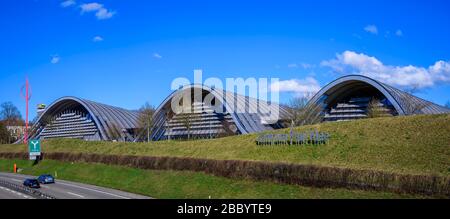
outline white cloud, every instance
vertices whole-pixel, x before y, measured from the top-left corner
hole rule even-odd
[[[96,36],[92,39],[93,41],[94,42],[100,42],[104,40],[101,36]]]
[[[275,82],[271,84],[271,91],[276,92],[290,92],[295,94],[296,96],[309,97],[313,94],[317,93],[320,89],[320,86],[317,80],[311,77],[308,77],[304,79],[294,79]]]
[[[403,32],[401,30],[397,30],[395,34],[397,34],[395,35],[399,37],[403,36]]]
[[[108,9],[102,8],[98,10],[96,14],[97,19],[103,20],[104,19],[108,19],[112,17],[116,12],[112,11],[108,11]]]
[[[313,68],[316,66],[306,63],[301,63],[299,64],[293,63],[289,64],[288,63],[288,68],[296,68],[301,67],[305,69],[308,69]]]
[[[154,52],[153,57],[157,59],[161,59],[162,57],[160,54],[156,53],[155,54]]]
[[[85,3],[87,4],[83,4],[80,6],[81,10],[82,13],[89,12],[97,11],[101,9],[102,7],[103,9],[103,5],[98,3]]]
[[[450,62],[440,61],[437,62],[433,65],[427,68],[410,65],[406,66],[393,66],[385,65],[376,58],[364,54],[351,51],[346,51],[341,54],[337,54],[336,58],[331,60],[321,62],[321,66],[326,66],[331,68],[336,72],[344,74],[358,74],[367,76],[396,87],[407,89],[415,88],[418,89],[430,87],[438,83],[450,83]]]
[[[67,0],[62,2],[61,1],[61,5],[60,3],[61,7],[67,8],[65,7],[67,7],[75,5],[77,3],[73,0]]]
[[[432,74],[436,81],[442,81],[440,82],[450,83],[450,60],[449,62],[441,61],[437,61],[434,65],[429,67],[429,71],[431,75]]]
[[[367,32],[374,34],[378,34],[378,30],[377,26],[373,25],[369,25],[367,26],[363,29]]]
[[[83,13],[92,12],[96,12],[95,14],[98,20],[108,19],[111,18],[116,12],[105,8],[102,4],[97,3],[93,2],[94,3],[89,3],[83,4],[80,6],[82,15]]]
[[[53,64],[55,64],[59,63],[60,59],[61,58],[57,55],[53,55],[51,58],[50,62]]]
[[[311,64],[305,63],[301,63],[300,65],[305,69],[310,69],[315,67],[316,66]]]

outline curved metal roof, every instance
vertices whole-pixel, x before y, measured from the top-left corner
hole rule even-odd
[[[340,89],[344,89],[353,85],[357,83],[364,83],[371,86],[375,88],[385,96],[393,105],[399,115],[406,115],[413,114],[410,110],[411,106],[423,106],[416,112],[414,114],[434,114],[450,113],[450,109],[412,95],[386,84],[380,82],[366,76],[358,75],[347,75],[349,76],[344,76],[333,81],[321,89],[310,101],[310,103],[317,103],[321,100],[324,95],[328,96]]]
[[[42,119],[50,115],[50,116],[69,108],[80,105],[91,115],[98,129],[100,134],[101,140],[110,140],[111,138],[110,134],[108,131],[113,123],[119,130],[128,129],[133,129],[138,127],[138,112],[124,109],[117,107],[107,105],[88,100],[83,99],[75,97],[62,97],[51,104],[47,108],[38,118],[36,123],[32,128],[34,129],[42,124]],[[37,135],[40,133],[32,133],[32,137]]]
[[[155,117],[159,117],[163,113],[163,108],[166,107],[175,96],[189,89],[200,89],[213,95],[218,100],[219,100],[224,107],[226,112],[230,114],[238,129],[243,134],[253,133],[274,129],[269,125],[275,123],[284,118],[288,118],[289,113],[285,107],[278,104],[268,102],[226,91],[221,89],[213,88],[203,85],[194,85],[185,86],[175,91],[164,100],[156,110]],[[265,112],[275,112],[278,110],[279,114],[276,118],[269,118],[269,113]],[[245,109],[244,112],[235,109]],[[235,103],[229,103],[231,99]]]

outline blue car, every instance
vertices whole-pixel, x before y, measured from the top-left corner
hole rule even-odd
[[[55,180],[53,176],[48,174],[44,174],[46,175],[42,175],[37,178],[37,180],[40,182],[38,183],[45,184],[55,183]]]
[[[40,188],[40,184],[39,184],[38,180],[34,179],[26,179],[23,183],[24,186],[32,188]]]

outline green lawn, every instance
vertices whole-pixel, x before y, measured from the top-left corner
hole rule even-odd
[[[177,141],[170,141],[143,143],[84,142],[86,141],[61,139],[43,142],[42,146],[44,152],[81,152],[107,154],[117,154],[163,156],[171,156],[218,159],[258,160],[265,161],[310,164],[326,166],[345,167],[356,169],[368,169],[399,173],[422,174],[434,174],[444,176],[449,176],[450,170],[450,114],[445,115],[428,115],[369,119],[347,122],[324,123],[320,125],[297,127],[296,131],[307,131],[315,129],[331,133],[329,144],[317,146],[259,146],[255,144],[256,135],[244,135],[212,140],[202,140],[181,142]],[[23,151],[28,149],[23,145],[6,145],[0,147],[0,152]],[[286,132],[290,130],[280,130],[276,132]]]
[[[304,199],[317,198],[321,199],[344,198],[368,198],[372,199],[377,198],[431,198],[427,197],[383,192],[365,191],[341,189],[323,189],[279,184],[267,182],[256,182],[248,180],[240,180],[230,179],[208,175],[203,173],[183,171],[163,171],[145,170],[116,166],[109,166],[101,164],[71,163],[49,160],[45,160],[36,166],[32,166],[30,161],[20,160],[10,160],[0,159],[0,171],[7,172],[11,172],[14,163],[18,164],[19,168],[23,168],[23,174],[39,175],[46,173],[54,174],[56,170],[59,179],[74,181],[112,188],[145,195],[156,198],[197,198],[202,199],[213,198],[252,199]]]

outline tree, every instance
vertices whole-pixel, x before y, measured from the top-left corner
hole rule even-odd
[[[17,125],[23,123],[22,116],[20,112],[16,106],[11,102],[5,102],[0,105],[0,120],[2,120],[4,121],[6,126]]]
[[[402,105],[404,109],[406,115],[413,115],[422,114],[422,110],[430,105],[430,103],[428,102],[421,102],[414,100],[416,99],[410,96],[411,97],[402,97]]]
[[[392,114],[387,113],[387,110],[380,101],[376,98],[372,98],[368,105],[367,110],[367,116],[370,118],[385,117],[390,115]]]
[[[304,108],[306,107],[308,103],[308,99],[305,97],[295,97],[290,100],[289,101],[289,107],[291,115],[291,121],[293,121],[295,125],[299,125],[301,122],[301,118],[303,113]]]
[[[165,128],[166,128],[165,132],[167,135],[167,140],[171,140],[171,130],[169,120],[170,122],[170,120],[173,116],[173,111],[169,109],[170,110],[166,110],[165,115]]]
[[[156,111],[155,107],[146,102],[141,108],[139,111],[139,119],[138,117],[139,127],[144,131],[145,129],[147,136],[147,140],[149,143],[150,139],[151,131],[153,127],[153,118]]]
[[[323,118],[323,107],[319,104],[309,102],[311,95],[307,95],[300,97],[295,97],[289,101],[289,109],[291,116],[291,121],[293,121],[296,126],[315,124],[322,122]]]
[[[183,126],[186,128],[187,132],[188,141],[190,138],[190,133],[192,124],[191,120],[192,120],[193,107],[191,106],[183,109],[183,113],[181,114]]]
[[[430,105],[430,103],[420,102],[415,100],[416,98],[412,95],[415,93],[419,90],[419,86],[417,84],[410,89],[406,91],[407,95],[401,97],[402,101],[403,104],[402,104],[406,115],[411,115],[422,114],[422,110]]]
[[[112,140],[116,140],[116,141],[120,140],[120,139],[122,136],[120,131],[118,127],[115,123],[111,123],[109,127],[108,128],[108,132]]]
[[[182,115],[182,121],[183,125],[186,129],[187,131],[187,135],[189,141],[190,138],[190,133],[192,124],[191,123],[191,115],[190,113],[186,113]]]
[[[11,143],[10,138],[11,140],[11,134],[7,129],[5,125],[1,122],[0,123],[0,144],[7,144]]]
[[[449,108],[450,110],[450,100],[446,102],[445,107]]]

